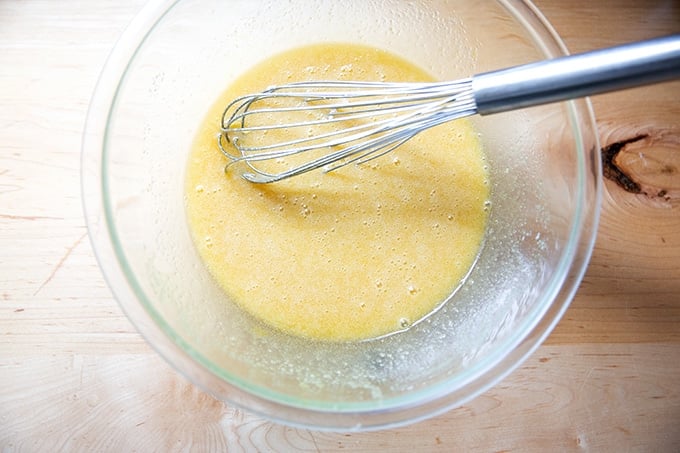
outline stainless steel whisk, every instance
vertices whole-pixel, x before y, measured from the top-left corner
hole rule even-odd
[[[241,174],[246,180],[256,183],[274,182],[320,168],[330,171],[351,163],[362,163],[388,153],[422,131],[443,123],[476,114],[486,115],[680,78],[680,34],[488,72],[465,79],[450,82],[420,83],[320,81],[300,82],[271,87],[262,92],[240,97],[228,105],[223,114],[218,146],[228,159],[227,169],[237,163],[244,163],[251,169]]]

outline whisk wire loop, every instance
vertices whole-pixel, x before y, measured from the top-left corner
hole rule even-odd
[[[243,177],[253,182],[273,182],[319,168],[329,172],[351,163],[364,163],[390,152],[423,130],[459,117],[468,116],[477,112],[469,78],[455,82],[431,83],[335,82],[301,82],[272,87],[260,93],[240,97],[229,104],[223,113],[218,145],[222,153],[229,159],[228,168],[237,163],[245,163],[252,172],[244,173]],[[280,160],[295,156],[295,163],[260,165],[268,162]]]

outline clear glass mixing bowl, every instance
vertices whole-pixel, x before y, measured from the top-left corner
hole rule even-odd
[[[183,194],[185,162],[196,130],[215,97],[242,71],[269,55],[297,46],[325,41],[356,42],[389,50],[423,67],[439,79],[455,79],[490,70],[565,54],[563,43],[537,9],[528,1],[445,1],[349,0],[341,2],[184,0],[150,3],[123,34],[106,64],[93,97],[83,142],[82,171],[84,206],[94,249],[107,281],[127,315],[152,346],[181,373],[218,398],[274,420],[300,426],[344,430],[375,429],[420,420],[466,402],[506,376],[542,342],[563,314],[583,275],[595,238],[601,187],[599,148],[589,102],[581,100],[474,119],[487,153],[492,189],[490,220],[483,250],[465,283],[435,314],[403,333],[367,342],[336,344],[312,342],[265,329],[236,308],[213,282],[194,250],[185,219]]]

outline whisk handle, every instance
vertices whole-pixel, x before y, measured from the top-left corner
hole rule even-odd
[[[483,115],[554,102],[572,99],[680,78],[680,35],[670,36],[557,58],[477,75],[472,78],[472,85],[478,112]]]

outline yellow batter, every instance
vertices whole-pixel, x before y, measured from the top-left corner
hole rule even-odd
[[[469,121],[461,120],[425,132],[391,153],[360,166],[351,165],[327,174],[317,171],[269,185],[259,185],[245,181],[235,172],[223,170],[227,161],[215,145],[222,109],[238,95],[260,91],[271,85],[300,80],[323,79],[414,81],[432,80],[425,72],[396,56],[377,49],[347,44],[324,44],[293,50],[269,59],[245,73],[219,97],[207,115],[193,145],[187,171],[186,204],[189,224],[198,250],[211,274],[235,303],[269,325],[295,335],[324,340],[345,341],[366,339],[401,330],[431,313],[455,290],[474,262],[484,236],[489,188],[484,158],[478,138]]]

